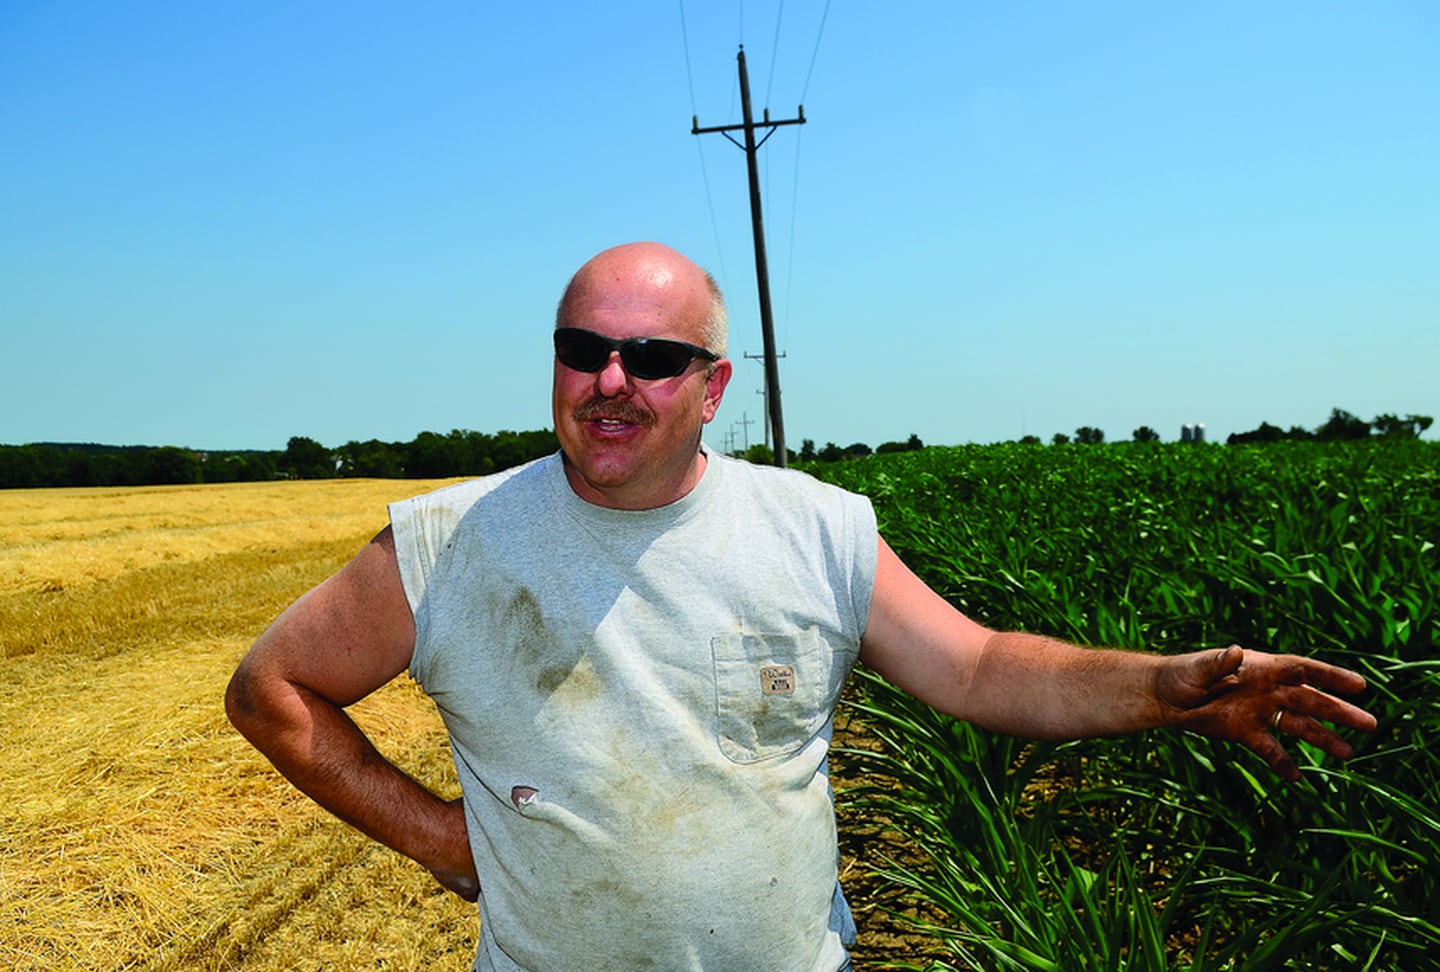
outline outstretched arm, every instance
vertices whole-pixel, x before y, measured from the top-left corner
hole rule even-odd
[[[401,585],[390,528],[385,529],[344,568],[293,604],[265,631],[239,665],[226,692],[226,710],[237,729],[295,785],[327,810],[379,841],[426,866],[441,884],[471,901],[479,889],[460,802],[442,800],[383,758],[343,709],[404,672],[414,648],[414,623]]]
[[[1272,733],[1282,731],[1312,743],[1336,758],[1348,758],[1352,747],[1324,723],[1364,730],[1373,729],[1376,720],[1363,710],[1330,694],[1359,692],[1366,685],[1361,675],[1311,659],[1233,648],[1174,656],[1080,647],[1036,635],[992,631],[963,616],[910,571],[882,539],[869,625],[862,641],[861,660],[898,687],[939,710],[991,730],[1029,738],[1066,739],[1117,734],[1170,725],[1241,743],[1258,752],[1281,777],[1299,779],[1298,767]]]

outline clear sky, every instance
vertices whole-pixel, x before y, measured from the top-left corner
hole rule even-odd
[[[353,439],[409,440],[422,431],[549,428],[549,330],[560,288],[579,263],[611,243],[656,238],[712,269],[730,297],[736,378],[706,439],[716,446],[762,442],[761,341],[743,151],[690,128],[740,121],[736,53],[744,43],[755,110],[809,123],[779,128],[759,152],[788,444],[922,439],[929,444],[1000,441],[1098,426],[1112,442],[1147,424],[1172,441],[1186,422],[1206,422],[1211,440],[1267,422],[1315,428],[1338,406],[1362,416],[1440,412],[1440,6],[1429,2],[1028,3],[682,2],[651,3],[105,2],[14,0],[0,5],[0,443],[64,441],[279,450],[296,434],[336,446]]]

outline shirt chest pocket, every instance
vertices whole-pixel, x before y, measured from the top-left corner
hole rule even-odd
[[[834,658],[816,629],[782,635],[732,633],[712,639],[716,693],[718,745],[724,755],[736,763],[749,763],[790,754],[801,748],[823,728],[829,718]]]

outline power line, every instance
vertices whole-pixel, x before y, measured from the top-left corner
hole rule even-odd
[[[697,140],[697,149],[709,218],[716,251],[720,278],[728,290],[728,274],[725,267],[724,250],[721,243],[713,197],[708,177],[708,171],[705,160],[703,143]],[[679,0],[679,7],[682,38],[688,85],[692,107],[692,114],[698,114],[688,42],[688,33],[683,0]]]
[[[778,4],[774,35],[772,42],[772,54],[766,92],[765,105],[770,104],[774,78],[780,38],[780,31],[784,8],[784,2],[782,1]],[[803,104],[803,98],[799,102]]]
[[[687,76],[687,83],[692,105],[692,111],[696,111],[696,101],[692,69],[688,46],[688,32],[684,6],[684,0],[679,0],[679,10],[682,35],[682,44]]]
[[[823,11],[820,26],[817,32],[816,40],[810,64],[799,101],[800,105],[804,103],[808,88],[818,55],[821,41],[830,6],[830,0],[827,0]]]

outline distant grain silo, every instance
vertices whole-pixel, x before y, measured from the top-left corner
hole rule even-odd
[[[1192,442],[1197,443],[1203,443],[1205,440],[1205,424],[1203,423],[1186,423],[1182,428],[1181,437],[1181,441],[1188,443]]]

